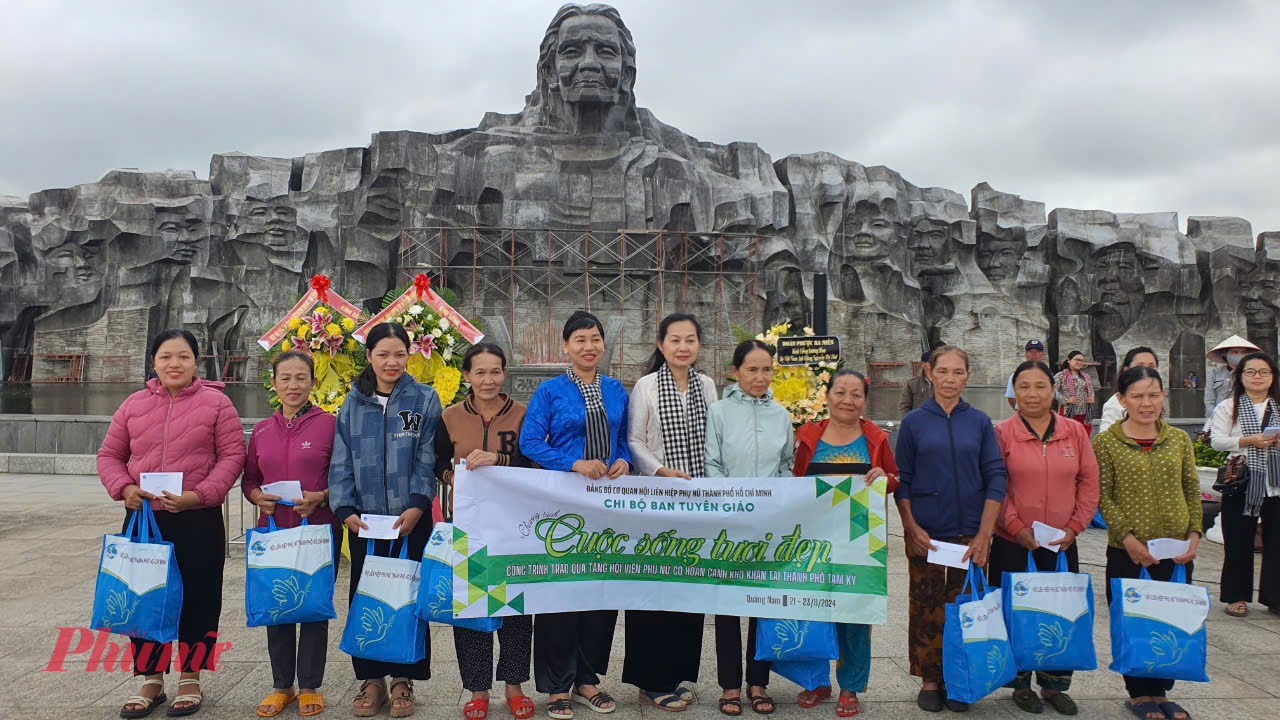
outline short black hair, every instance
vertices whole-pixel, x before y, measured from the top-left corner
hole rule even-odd
[[[1148,379],[1155,379],[1163,390],[1163,381],[1160,374],[1157,370],[1143,366],[1131,368],[1121,373],[1117,381],[1117,390],[1119,394],[1124,395],[1130,387],[1140,381]]]
[[[594,327],[598,330],[602,337],[604,336],[604,329],[602,324],[598,318],[589,312],[580,310],[574,312],[564,324],[562,335],[563,340],[567,342],[574,332]]]
[[[188,344],[194,356],[198,359],[200,355],[198,346],[198,342],[194,335],[188,330],[179,328],[172,328],[161,331],[153,338],[150,345],[148,356],[153,365],[161,344],[172,339],[182,339]]]
[[[774,354],[774,349],[762,341],[755,339],[745,340],[736,346],[732,358],[732,367],[735,369],[740,368],[745,361],[746,357],[754,350],[759,349],[766,351],[772,357]]]
[[[482,342],[467,349],[463,356],[461,367],[462,372],[469,372],[471,369],[472,359],[476,356],[482,354],[491,354],[497,356],[501,362],[501,367],[505,370],[507,366],[507,360],[503,349],[498,345],[494,343],[484,343]]]
[[[280,354],[273,359],[272,364],[272,368],[273,378],[278,369],[279,365],[289,360],[299,360],[305,363],[309,370],[313,380],[315,379],[314,362],[313,357],[309,354],[296,350],[290,350]]]
[[[1013,373],[1011,383],[1016,384],[1019,375],[1025,371],[1032,370],[1038,370],[1044,373],[1048,378],[1052,385],[1054,377],[1048,366],[1042,361],[1036,361],[1025,361],[1018,366]]]

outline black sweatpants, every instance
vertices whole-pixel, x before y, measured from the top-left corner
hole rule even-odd
[[[1269,497],[1264,500],[1258,517],[1244,516],[1245,494],[1232,497],[1224,497],[1219,518],[1222,525],[1224,544],[1224,559],[1221,576],[1221,601],[1228,604],[1242,601],[1249,602],[1253,601],[1254,583],[1254,549],[1258,522],[1262,522],[1263,549],[1258,603],[1273,608],[1280,608],[1280,497]]]
[[[700,663],[704,624],[704,615],[691,613],[660,611],[628,610],[626,614],[625,647],[622,681],[651,692],[674,692],[683,681],[696,682]]]
[[[1133,562],[1123,548],[1108,547],[1107,552],[1106,581],[1106,594],[1109,607],[1112,600],[1111,579],[1116,578],[1125,578],[1136,579],[1140,576],[1141,566]],[[1164,697],[1174,686],[1175,680],[1130,676],[1123,676],[1130,698],[1145,697]],[[1147,569],[1151,579],[1161,581],[1170,581],[1176,565],[1171,560],[1166,559]],[[1194,562],[1185,564],[1187,580],[1191,580],[1194,567]]]
[[[502,618],[502,626],[495,632],[485,632],[458,626],[453,627],[454,643],[463,687],[470,692],[489,691],[495,678],[493,663],[493,647],[495,636],[500,644],[496,675],[497,680],[509,685],[519,685],[530,680],[531,647],[533,634],[533,616],[515,615]]]
[[[296,676],[299,688],[318,689],[323,683],[328,641],[328,621],[294,623],[266,626],[267,644],[275,689],[291,689]],[[334,523],[331,527],[333,542],[333,570],[336,576],[341,556],[342,526]]]
[[[736,616],[728,616],[716,615],[715,620],[715,629],[717,672],[718,682],[722,689],[741,689],[743,680],[743,653],[740,618]],[[746,649],[746,668],[745,679],[748,686],[767,687],[771,665],[769,661],[756,660],[756,646],[757,618],[751,617],[748,623]]]
[[[411,664],[391,663],[352,656],[352,663],[357,680],[377,680],[385,677],[427,680],[430,676],[431,643],[428,636],[426,644],[426,654],[422,660]],[[428,509],[422,516],[415,528],[406,536],[393,541],[374,540],[374,554],[385,557],[399,557],[401,542],[408,541],[408,559],[420,561],[433,525],[433,520]],[[353,536],[349,543],[351,570],[349,594],[349,603],[353,600],[358,588],[358,582],[363,569],[367,540]]]
[[[618,614],[616,610],[600,610],[541,614],[536,616],[534,624],[534,674],[536,689],[539,693],[550,694],[567,693],[582,685],[598,685],[599,674],[607,674],[609,657]]]
[[[182,606],[179,624],[179,667],[181,672],[194,672],[210,669],[222,605],[222,592],[225,558],[225,535],[221,507],[209,507],[174,513],[158,509],[154,514],[162,540],[172,543],[183,586]],[[136,675],[149,675],[169,671],[172,658],[173,646],[135,638],[131,640]],[[127,510],[121,533],[127,531],[129,520],[135,511]]]

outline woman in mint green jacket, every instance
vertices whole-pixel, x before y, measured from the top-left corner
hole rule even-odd
[[[722,399],[708,407],[706,437],[706,474],[711,477],[740,477],[749,478],[789,476],[794,458],[794,432],[789,413],[772,398],[770,388],[773,370],[772,350],[760,340],[749,340],[738,345],[733,355],[733,375],[737,383],[728,387]],[[715,622],[718,681],[723,691],[718,707],[723,714],[736,717],[742,713],[743,652],[739,617],[717,615]],[[750,618],[746,654],[746,680],[753,711],[760,714],[772,713],[776,706],[766,691],[771,663],[755,659],[756,618]]]

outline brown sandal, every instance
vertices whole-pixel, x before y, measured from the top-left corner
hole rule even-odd
[[[721,698],[719,701],[719,709],[722,714],[732,717],[742,716],[742,699],[740,696],[732,698]]]
[[[1228,604],[1225,609],[1225,614],[1232,617],[1241,618],[1247,617],[1248,613],[1247,603],[1241,602]],[[1233,607],[1238,605],[1240,606],[1238,610],[1233,610]]]
[[[772,714],[776,709],[776,703],[771,697],[766,694],[751,695],[750,700],[752,704],[752,708],[755,713],[765,715]],[[771,707],[767,710],[762,710],[761,705],[770,705]]]
[[[389,697],[391,705],[390,712],[390,718],[404,718],[412,716],[416,711],[413,695],[413,681],[406,678],[393,678],[390,686],[391,690],[391,694]],[[400,685],[406,685],[407,691],[395,695],[394,688]],[[396,700],[408,700],[408,706],[396,707]]]
[[[355,717],[373,717],[379,713],[387,698],[386,688],[382,679],[363,681],[359,692],[353,699],[353,713]],[[358,703],[363,700],[369,700],[373,698],[368,692],[370,687],[377,689],[376,698],[369,707],[361,707]]]

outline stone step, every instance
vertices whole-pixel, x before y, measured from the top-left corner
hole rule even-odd
[[[0,453],[0,473],[29,474],[92,475],[97,475],[96,462],[96,455],[81,454],[25,453]]]

